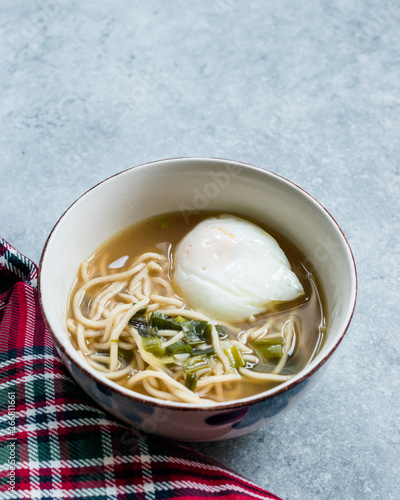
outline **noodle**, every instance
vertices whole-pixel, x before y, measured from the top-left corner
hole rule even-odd
[[[106,320],[106,325],[104,334],[102,340],[102,342],[106,342],[110,339],[115,320],[116,320],[117,316],[125,312],[131,308],[132,307],[128,304],[118,304],[114,309],[108,316]]]
[[[183,304],[183,302],[182,301],[175,298],[167,297],[155,294],[151,294],[150,299],[154,302],[159,302],[160,304],[164,304],[173,305],[179,308],[182,308]]]
[[[76,321],[72,319],[68,318],[70,319],[67,319],[67,328],[72,334],[76,334],[77,332],[77,328]]]
[[[135,305],[127,311],[124,315],[122,319],[116,327],[112,330],[110,340],[110,371],[115,371],[118,363],[118,340],[120,335],[124,329],[128,324],[131,317],[138,311],[148,304],[148,299],[142,301]]]
[[[214,384],[232,381],[235,381],[240,379],[240,375],[233,373],[229,374],[227,374],[216,376],[210,376],[204,379],[199,380],[197,384],[197,387],[201,388],[210,384]]]
[[[154,282],[158,284],[163,288],[167,290],[168,293],[172,294],[174,293],[172,288],[170,284],[164,279],[160,277],[157,277],[153,279]]]
[[[283,328],[284,336],[284,348],[283,355],[280,361],[272,373],[279,373],[283,367],[286,363],[292,343],[293,338],[295,334],[294,329],[294,325],[293,320],[289,319],[285,324]]]
[[[250,354],[244,354],[243,357],[245,361],[256,364],[259,362],[259,358],[257,356]]]
[[[152,289],[151,281],[147,278],[145,278],[143,285],[143,299],[144,297],[148,297],[151,295]]]
[[[158,303],[154,303],[149,306],[148,307],[147,311],[150,312],[158,311],[161,307],[162,306]]]
[[[80,322],[77,327],[77,332],[76,336],[78,344],[79,347],[83,354],[88,354],[90,353],[90,349],[88,348],[86,344],[86,340],[84,334],[84,327]]]
[[[129,378],[127,383],[128,387],[130,387],[142,380],[148,377],[158,378],[167,384],[166,385],[171,387],[173,393],[177,391],[182,394],[186,402],[193,403],[199,403],[208,402],[208,401],[200,398],[193,393],[177,382],[170,376],[167,380],[167,375],[162,372],[149,370],[145,370]]]
[[[90,275],[89,264],[87,261],[83,261],[80,267],[80,273],[83,281],[86,282],[89,280]]]
[[[125,283],[112,283],[102,292],[93,300],[90,306],[90,312],[92,319],[96,320],[100,318],[103,311],[107,302],[120,291],[123,287]]]
[[[151,261],[147,266],[147,267],[149,271],[162,272],[163,268],[158,263]]]
[[[142,371],[144,370],[145,366],[145,364],[143,359],[140,355],[140,353],[136,350],[135,349],[134,353],[136,364],[139,370]]]
[[[135,297],[132,295],[125,293],[121,293],[123,292],[119,293],[118,292],[118,297],[131,303],[132,302],[133,302]]]
[[[116,273],[107,266],[117,258],[105,252],[82,263],[79,269],[77,282],[71,296],[66,326],[80,355],[94,370],[128,388],[162,400],[192,404],[208,404],[243,397],[246,388],[254,393],[273,387],[290,379],[293,368],[289,365],[297,355],[299,333],[302,326],[299,317],[288,311],[250,317],[245,324],[232,324],[214,319],[188,306],[174,291],[170,277],[170,262],[164,254],[145,251]],[[314,283],[312,283],[312,295],[308,303],[309,308],[316,310],[320,300]],[[151,322],[154,314],[167,323],[155,329]],[[274,353],[271,358],[268,349],[272,344]]]
[[[179,333],[166,342],[165,342],[162,344],[163,348],[164,348],[180,340],[184,337],[184,332],[179,332]]]
[[[249,377],[256,380],[265,381],[283,382],[288,380],[292,377],[290,376],[281,375],[274,373],[263,373],[250,370],[249,370],[245,368],[239,368],[239,372],[243,375],[247,377]]]
[[[186,318],[190,319],[203,321],[207,321],[211,323],[217,322],[213,320],[207,316],[199,312],[188,309],[180,308],[172,308],[170,309],[163,309],[163,313],[169,316],[183,316]]]
[[[222,364],[224,368],[225,372],[229,373],[232,372],[232,369],[228,358],[221,348],[219,339],[218,334],[214,325],[212,327],[212,344],[216,352],[218,357]]]

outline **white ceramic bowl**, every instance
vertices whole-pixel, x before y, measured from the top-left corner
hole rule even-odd
[[[355,266],[350,247],[338,225],[329,214],[315,199],[291,182],[268,171],[245,164],[226,160],[206,158],[178,158],[149,163],[126,170],[102,182],[80,197],[60,218],[49,237],[42,255],[39,276],[40,302],[45,319],[61,358],[79,385],[102,407],[139,430],[183,441],[206,441],[240,436],[260,427],[289,407],[310,385],[342,339],[350,322],[355,307],[357,283]],[[68,296],[80,264],[86,258],[103,242],[118,231],[138,221],[167,212],[181,211],[184,217],[189,210],[211,210],[237,213],[263,222],[286,237],[307,257],[308,267],[317,274],[327,299],[328,317],[328,334],[325,344],[314,360],[303,370],[289,381],[261,394],[232,402],[201,407],[183,403],[167,402],[137,394],[107,379],[81,360],[71,344],[65,325]]]

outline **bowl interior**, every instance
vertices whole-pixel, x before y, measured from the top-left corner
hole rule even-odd
[[[189,218],[191,210],[212,210],[235,213],[261,221],[278,231],[294,244],[307,258],[309,268],[316,273],[325,294],[328,310],[328,336],[323,348],[310,365],[286,384],[290,384],[310,371],[334,349],[344,333],[351,318],[356,294],[356,275],[351,251],[339,227],[323,207],[304,191],[282,178],[259,168],[225,160],[199,158],[165,160],[140,166],[123,172],[101,183],[79,198],[66,212],[55,227],[43,252],[40,270],[40,288],[42,307],[51,329],[69,356],[77,363],[81,362],[70,342],[65,323],[68,297],[80,263],[108,238],[127,226],[147,218],[168,212],[181,211],[183,218]],[[111,386],[127,391],[102,377],[87,365],[87,370]],[[167,403],[172,406],[180,403]]]

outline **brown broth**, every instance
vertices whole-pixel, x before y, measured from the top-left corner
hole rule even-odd
[[[321,348],[325,339],[326,323],[326,313],[325,300],[319,286],[317,277],[310,272],[305,265],[306,259],[287,239],[274,230],[255,220],[251,220],[270,234],[276,239],[289,261],[293,271],[299,279],[304,289],[304,295],[290,302],[276,303],[266,312],[258,315],[252,324],[245,323],[238,325],[242,331],[263,324],[269,319],[278,323],[285,320],[289,313],[295,316],[301,327],[296,336],[294,348],[281,374],[289,375],[297,373],[309,364]],[[189,231],[206,218],[213,217],[222,213],[205,211],[188,214],[183,218],[179,212],[154,217],[130,226],[114,235],[100,246],[88,260],[90,264],[91,278],[102,275],[119,273],[128,270],[137,257],[146,252],[161,252],[169,258],[171,263],[174,249],[177,244]],[[224,396],[225,401],[235,400],[265,391],[277,384],[249,381],[242,377],[241,381],[225,385]],[[267,372],[274,370],[275,361],[260,359],[260,363],[254,367],[254,371]],[[78,276],[71,293],[71,297],[83,283],[82,279]],[[142,385],[135,385],[135,392],[146,393]],[[73,309],[69,306],[67,318],[74,319]],[[88,299],[84,309],[90,307],[90,298]],[[118,383],[125,386],[126,380]],[[93,293],[99,289],[93,287]],[[76,348],[76,341],[72,339]]]

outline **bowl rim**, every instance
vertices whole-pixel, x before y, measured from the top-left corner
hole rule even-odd
[[[175,157],[156,160],[139,164],[120,171],[102,180],[87,190],[81,195],[63,212],[54,225],[44,245],[39,264],[38,277],[38,298],[44,322],[57,348],[77,369],[81,371],[95,383],[100,383],[108,388],[117,392],[120,397],[140,402],[142,404],[165,409],[180,411],[193,411],[204,412],[230,410],[253,405],[265,400],[278,396],[302,383],[324,365],[338,347],[347,331],[353,317],[358,293],[358,276],[354,256],[349,243],[340,226],[327,209],[314,197],[295,183],[278,174],[267,169],[244,162],[224,158],[199,156],[191,157]],[[322,209],[331,220],[339,231],[351,257],[352,265],[354,290],[351,311],[347,323],[335,343],[314,367],[309,370],[307,366],[300,372],[305,372],[301,377],[289,380],[273,388],[258,394],[229,402],[201,405],[190,403],[166,401],[150,396],[146,396],[129,389],[123,387],[108,379],[95,376],[83,366],[73,359],[59,340],[57,334],[53,331],[45,313],[42,292],[42,269],[48,247],[54,233],[66,215],[82,198],[102,184],[116,177],[139,167],[143,167],[166,162],[201,161],[227,162],[254,169],[278,178],[301,192]]]

